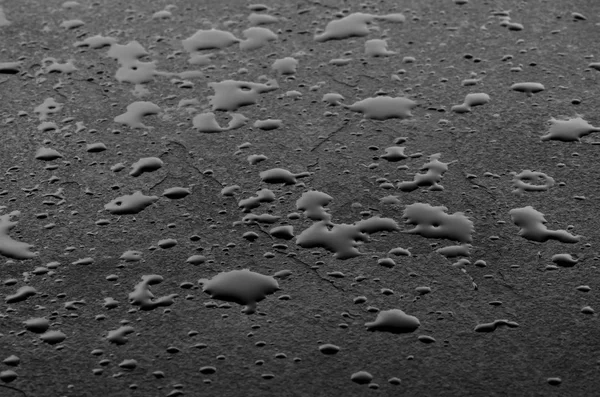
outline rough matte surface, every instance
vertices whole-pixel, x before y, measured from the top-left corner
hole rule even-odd
[[[439,396],[594,396],[600,388],[600,348],[598,252],[599,161],[599,73],[600,1],[502,0],[264,1],[264,7],[244,1],[136,0],[0,0],[0,265],[0,396],[353,396],[372,395]],[[368,330],[382,313],[396,313],[391,325]]]

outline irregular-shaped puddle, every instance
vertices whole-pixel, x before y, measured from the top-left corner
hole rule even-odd
[[[282,184],[291,185],[297,183],[297,178],[301,178],[306,177],[312,174],[308,172],[293,173],[288,170],[280,168],[274,168],[261,172],[260,175],[261,180],[266,183],[277,184]]]
[[[14,211],[10,213],[0,216],[0,254],[13,259],[29,259],[34,258],[37,254],[31,251],[33,245],[12,239],[7,233],[16,226],[18,222],[12,221],[12,218],[20,215],[20,211]]]
[[[430,156],[430,162],[427,163],[420,169],[427,172],[420,174],[416,174],[413,181],[403,181],[398,184],[399,189],[405,192],[410,192],[422,187],[429,186],[429,190],[436,191],[442,191],[444,190],[443,186],[439,184],[444,174],[448,169],[448,165],[454,162],[444,163],[438,160],[442,155],[438,153]]]
[[[232,130],[237,129],[243,126],[247,123],[248,119],[247,117],[240,113],[231,113],[231,119],[226,127],[221,127],[217,121],[215,113],[211,112],[207,112],[205,113],[200,113],[194,117],[192,122],[194,128],[203,133],[214,133]]]
[[[113,43],[107,53],[108,57],[116,59],[120,66],[115,74],[115,78],[120,82],[127,82],[133,84],[141,84],[151,82],[156,74],[156,66],[155,62],[143,62],[138,59],[149,54],[138,41],[133,41],[125,45]]]
[[[335,258],[343,260],[362,255],[357,248],[361,242],[369,242],[368,234],[386,231],[395,231],[399,229],[397,224],[393,219],[389,218],[372,217],[352,224],[333,224],[327,221],[320,221],[315,223],[298,235],[296,239],[296,243],[303,248],[309,248],[322,247],[333,253]]]
[[[303,211],[305,216],[312,220],[318,221],[323,220],[328,221],[332,218],[325,208],[334,198],[325,193],[318,191],[309,191],[302,194],[302,195],[296,202],[296,209]]]
[[[247,106],[257,103],[260,94],[270,92],[280,88],[274,79],[266,84],[231,80],[225,80],[225,81],[209,83],[208,86],[214,90],[214,95],[209,97],[212,111],[222,110],[227,111],[234,111],[243,106]]]
[[[354,13],[339,19],[328,22],[324,32],[314,36],[314,40],[318,42],[324,42],[330,40],[339,40],[354,37],[359,37],[366,36],[370,33],[369,24],[377,20],[395,22],[404,22],[405,18],[403,14],[392,14],[380,16],[376,15],[361,13]]]
[[[115,117],[114,121],[118,123],[123,124],[135,129],[143,128],[147,128],[142,122],[142,117],[157,114],[161,111],[160,107],[151,102],[140,101],[134,102],[127,106],[127,112]]]
[[[515,224],[520,227],[518,235],[526,239],[538,242],[545,242],[551,239],[557,240],[564,243],[575,243],[580,241],[581,237],[573,235],[565,230],[549,230],[545,225],[547,222],[544,216],[544,214],[536,210],[531,206],[527,206],[520,208],[516,208],[509,211],[510,216]]]
[[[174,302],[174,298],[178,296],[177,294],[173,294],[154,299],[154,295],[150,290],[150,286],[158,284],[164,280],[162,276],[158,275],[142,275],[142,281],[135,286],[134,291],[129,294],[130,303],[133,305],[139,306],[141,310],[152,310],[158,307],[171,306]]]
[[[443,206],[434,206],[424,203],[416,203],[406,206],[403,216],[407,224],[416,225],[415,227],[407,232],[417,234],[429,238],[444,238],[465,243],[472,243],[472,234],[474,230],[473,222],[461,212],[457,212],[452,214],[447,213],[448,208]]]
[[[567,120],[558,120],[553,118],[550,120],[551,126],[547,133],[541,137],[542,141],[556,140],[566,142],[580,141],[582,137],[591,134],[591,133],[600,131],[600,127],[595,127],[590,124],[581,117],[571,118]]]

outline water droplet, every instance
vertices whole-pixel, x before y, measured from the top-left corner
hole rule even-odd
[[[293,226],[289,225],[285,225],[281,226],[275,227],[270,230],[269,231],[270,235],[274,237],[286,240],[290,240],[294,238],[294,230]]]
[[[358,101],[351,105],[344,105],[347,109],[357,112],[363,113],[365,118],[382,121],[395,118],[404,119],[412,116],[411,111],[417,104],[417,103],[407,98],[403,97],[378,96]]]
[[[117,329],[109,331],[106,337],[106,339],[110,342],[118,345],[122,345],[128,342],[126,335],[130,334],[134,332],[134,328],[130,326],[122,326]]]
[[[24,324],[26,330],[35,333],[41,334],[47,331],[50,327],[50,323],[48,319],[41,317],[43,318],[32,318],[25,321]]]
[[[388,46],[387,40],[383,39],[373,39],[365,41],[365,55],[375,57],[384,57],[391,56],[397,53],[394,51],[388,50],[387,46]]]
[[[191,193],[190,189],[185,188],[181,187],[172,187],[174,188],[170,188],[166,189],[163,193],[163,197],[164,196],[172,200],[176,200],[181,199],[186,197]]]
[[[504,320],[496,320],[490,323],[486,323],[478,324],[473,331],[477,332],[484,333],[494,332],[497,328],[501,326],[505,326],[511,328],[515,328],[520,325],[515,322]]]
[[[471,112],[473,107],[487,104],[490,100],[489,95],[484,93],[471,93],[467,94],[463,103],[463,104],[453,106],[451,109],[453,112],[460,113],[464,113]]]
[[[564,253],[560,254],[556,254],[552,256],[551,260],[557,265],[563,267],[571,267],[575,266],[578,262],[578,259],[574,257],[570,254]]]
[[[545,88],[542,84],[538,83],[530,82],[522,82],[524,83],[519,83],[513,84],[510,88],[515,91],[520,92],[526,93],[528,97],[529,96],[532,96],[533,93],[537,93],[545,90]]]
[[[454,245],[441,248],[437,249],[436,252],[437,253],[444,256],[448,258],[452,258],[460,256],[470,256],[470,248],[473,247],[469,244],[463,244],[459,245]]]
[[[51,161],[63,157],[59,152],[55,150],[56,149],[42,147],[42,148],[38,149],[35,155],[35,159],[47,161]]]
[[[134,194],[117,197],[103,207],[112,214],[118,215],[137,214],[155,202],[159,199],[157,196],[146,196],[140,191],[136,191]]]
[[[297,69],[299,63],[297,59],[290,57],[286,57],[279,59],[275,60],[272,65],[272,69],[276,71],[278,74],[285,75],[292,75],[296,73]]]
[[[365,371],[358,371],[360,372],[353,373],[351,376],[351,381],[352,381],[359,384],[368,384],[372,381],[373,377],[369,372]]]
[[[562,383],[562,379],[558,377],[551,377],[547,379],[548,384],[552,385],[553,386],[558,386]]]
[[[141,260],[142,258],[142,253],[139,251],[132,250],[128,250],[123,253],[119,258],[127,262],[136,262]]]
[[[162,160],[156,157],[146,157],[138,160],[137,162],[133,163],[131,167],[132,169],[129,174],[130,176],[137,177],[144,173],[152,172],[161,168],[164,164]]]
[[[252,125],[256,128],[263,130],[268,131],[280,128],[282,124],[282,120],[276,119],[267,119],[263,120],[258,120]]]
[[[40,339],[45,342],[52,345],[57,344],[65,340],[66,339],[66,335],[62,332],[57,330],[51,330],[53,331],[48,331],[41,335],[40,334]]]
[[[6,296],[5,301],[8,305],[9,304],[15,303],[27,300],[28,298],[33,296],[37,294],[37,290],[31,286],[23,286],[18,289],[15,294]]]
[[[324,354],[327,355],[333,355],[337,354],[340,350],[340,347],[337,346],[333,344],[324,344],[320,346],[319,347],[319,351]]]
[[[287,185],[296,184],[297,182],[296,178],[300,178],[309,176],[312,174],[308,172],[303,172],[294,174],[289,171],[285,169],[279,168],[274,168],[261,172],[260,175],[261,180],[266,183],[278,184],[282,183]]]
[[[0,380],[5,383],[9,383],[17,379],[18,377],[17,373],[15,371],[11,370],[5,370],[0,372]],[[0,26],[4,26],[2,24],[2,15],[0,15]],[[0,10],[1,12],[1,7]]]
[[[385,154],[381,155],[380,157],[390,162],[397,162],[401,160],[403,160],[409,157],[409,156],[404,153],[404,152],[406,148],[405,147],[397,146],[392,146],[385,149]]]
[[[431,344],[436,342],[436,340],[434,337],[427,335],[419,335],[417,339],[421,342],[425,344]]]
[[[242,313],[251,314],[255,312],[257,302],[261,301],[271,294],[279,290],[279,285],[275,278],[245,269],[220,273],[210,279],[202,279],[199,281],[203,286],[203,291],[210,295],[212,298],[237,303],[244,306]]]
[[[375,321],[367,323],[365,325],[369,331],[373,331],[388,332],[397,334],[414,332],[420,325],[420,321],[416,317],[407,314],[403,311],[398,309],[393,309],[389,310],[386,310],[379,312],[375,320]]]
[[[129,370],[132,370],[136,368],[138,363],[137,362],[135,359],[127,359],[125,360],[124,360],[120,363],[117,365],[121,368]]]

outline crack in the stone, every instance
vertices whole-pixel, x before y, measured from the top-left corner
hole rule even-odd
[[[331,280],[324,277],[319,273],[317,269],[315,269],[311,266],[305,262],[299,259],[294,256],[288,256],[285,252],[276,250],[276,252],[280,254],[284,254],[289,258],[303,265],[313,272],[322,280],[326,282],[334,288],[342,292],[346,292],[343,288],[337,285]]]
[[[6,385],[0,384],[0,387],[2,387],[16,391],[20,393],[24,396],[27,397],[27,394],[22,390],[15,387],[10,386]]]
[[[326,138],[321,140],[318,144],[313,147],[310,151],[311,152],[315,151],[317,149],[326,142],[327,142],[335,135],[344,129],[349,125],[350,120],[346,120],[343,124],[343,125],[338,128],[334,131],[329,134]]]
[[[204,178],[211,181],[219,186],[221,190],[225,185],[215,178],[213,176],[207,175],[203,172],[196,166],[192,163],[188,161],[184,162],[189,166],[193,168]],[[177,141],[169,140],[167,142],[167,146],[171,144],[180,146],[181,147],[185,150],[187,158],[188,157],[190,157],[188,152],[189,152],[188,148],[183,144]],[[164,153],[160,155],[162,156],[169,153]]]

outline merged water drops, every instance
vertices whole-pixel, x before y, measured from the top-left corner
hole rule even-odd
[[[17,222],[11,219],[21,214],[17,210],[10,213],[0,216],[0,254],[7,257],[17,259],[30,259],[35,257],[36,253],[31,251],[33,245],[15,240],[8,235],[8,232],[16,226]]]
[[[362,13],[353,13],[340,19],[328,22],[323,33],[318,34],[314,36],[314,40],[318,42],[324,42],[330,40],[340,40],[349,38],[366,36],[370,33],[369,24],[376,21],[387,21],[399,23],[404,22],[406,18],[403,14],[391,14],[379,16],[377,15]]]
[[[474,232],[474,225],[472,221],[461,212],[450,214],[447,213],[448,208],[441,206],[432,206],[426,203],[415,203],[410,205],[406,206],[403,216],[407,224],[415,225],[414,229],[409,229],[408,233],[418,234],[424,237],[431,238],[443,238],[466,243],[472,242],[472,235]]]
[[[142,122],[143,116],[154,115],[161,111],[160,107],[151,102],[143,101],[134,102],[127,106],[127,112],[115,117],[114,120],[117,123],[123,124],[135,129],[146,128],[146,124],[145,126]]]
[[[570,118],[567,120],[558,120],[553,118],[550,120],[551,126],[547,133],[541,137],[541,141],[556,140],[565,142],[580,141],[582,137],[583,137],[592,133],[600,131],[600,128],[593,126],[579,116],[575,118]]]
[[[545,224],[547,223],[544,214],[536,210],[531,206],[527,206],[525,207],[512,209],[509,213],[515,225],[519,226],[520,228],[518,235],[526,239],[538,242],[545,242],[552,239],[557,240],[564,243],[568,243],[572,244],[580,241],[581,237],[572,234],[565,230],[549,230]]]
[[[443,186],[438,183],[441,182],[443,176],[448,169],[448,165],[452,163],[444,163],[438,160],[442,154],[438,153],[430,156],[430,162],[425,164],[420,169],[426,173],[416,174],[414,177],[413,181],[404,181],[398,184],[398,187],[401,191],[408,192],[414,191],[420,187],[429,187],[429,190],[439,191],[444,190]]]

